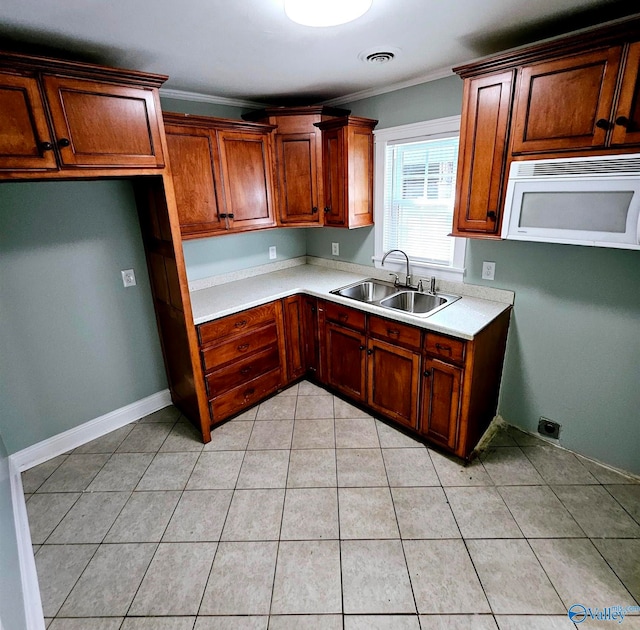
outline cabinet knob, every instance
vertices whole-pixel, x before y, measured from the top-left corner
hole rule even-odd
[[[348,316],[347,314],[343,313],[339,313],[338,316],[338,318],[340,321],[347,322],[349,317]]]
[[[367,353],[369,356],[373,354],[373,350],[372,349],[368,349],[367,352]]]
[[[58,146],[61,148],[69,147],[71,143],[70,142],[67,138],[59,138],[57,142]]]
[[[494,221],[497,219],[497,213],[494,211],[492,210],[487,212],[487,218]]]
[[[359,348],[360,352],[361,351],[365,350],[365,346],[364,345],[360,345]]]
[[[331,208],[326,206],[324,208],[324,213],[329,213],[331,212]]]
[[[429,370],[425,370],[423,373],[424,377],[428,377],[431,376],[431,371]]]
[[[598,120],[595,124],[596,127],[605,130],[609,130],[612,126],[610,122],[606,119],[603,118]]]
[[[246,321],[248,320],[240,320],[234,324],[234,327],[238,328],[242,328],[246,326],[248,322]]]
[[[318,212],[318,207],[314,206],[312,208],[312,214],[314,214]]]
[[[387,334],[390,336],[398,336],[399,338],[400,332],[398,329],[387,329]]]
[[[53,150],[53,144],[49,142],[41,142],[39,145],[40,150],[43,152],[49,151]]]
[[[251,367],[245,367],[241,369],[240,372],[242,375],[246,375],[250,373],[252,369]]]
[[[619,116],[615,121],[615,124],[624,127],[628,129],[631,126],[630,121],[627,117],[623,116]]]
[[[436,343],[435,346],[437,350],[440,350],[445,351],[450,353],[451,351],[451,346],[444,344]]]
[[[230,219],[234,219],[234,214],[232,213],[228,213],[227,216]]]
[[[247,343],[243,344],[241,344],[237,346],[237,350],[241,352],[242,352],[246,351],[249,347],[249,344]]]

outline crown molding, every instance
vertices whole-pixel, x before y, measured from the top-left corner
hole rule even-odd
[[[341,105],[391,92],[455,75],[450,67],[446,67],[409,80],[377,88],[373,88],[364,90],[325,101],[319,104],[327,106],[334,106]]]
[[[251,101],[247,100],[237,99],[179,90],[164,88],[160,88],[160,96],[163,97],[195,102],[202,102],[230,106],[255,109],[267,108],[268,104]]]

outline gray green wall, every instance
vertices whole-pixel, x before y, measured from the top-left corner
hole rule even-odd
[[[189,101],[161,96],[161,106],[163,111],[170,112],[176,112],[194,115],[209,116],[224,118],[240,119],[242,113],[249,111],[245,108],[214,103],[207,102]]]
[[[640,475],[640,252],[564,245],[470,240],[467,247],[465,282],[514,290],[516,297],[509,337],[498,411],[507,421],[532,432],[536,432],[539,415],[562,423],[561,443],[570,449]],[[343,105],[355,114],[379,119],[381,128],[459,114],[461,109],[462,81],[453,77]],[[373,254],[373,239],[359,230],[336,231],[341,233],[341,253],[353,255],[352,261],[368,265]],[[329,234],[308,231],[308,253],[331,259]],[[492,282],[481,280],[482,261],[496,261],[496,279]]]
[[[0,433],[0,626],[7,629],[26,630],[26,624],[21,576],[10,484],[9,468],[7,451]]]
[[[113,180],[92,182],[0,183],[0,328],[0,399],[2,403],[0,431],[11,453],[167,388],[133,190],[130,182]],[[138,286],[124,289],[120,270],[134,268]]]

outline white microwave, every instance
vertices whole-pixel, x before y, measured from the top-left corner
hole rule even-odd
[[[579,158],[515,161],[510,166],[501,236],[506,239],[547,242],[640,250],[640,154]]]

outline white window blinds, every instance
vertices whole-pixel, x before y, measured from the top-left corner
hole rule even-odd
[[[383,250],[402,249],[413,259],[444,265],[453,265],[454,239],[448,236],[452,225],[456,170],[458,151],[458,136],[424,141],[388,143],[386,147],[384,199],[384,221]]]

